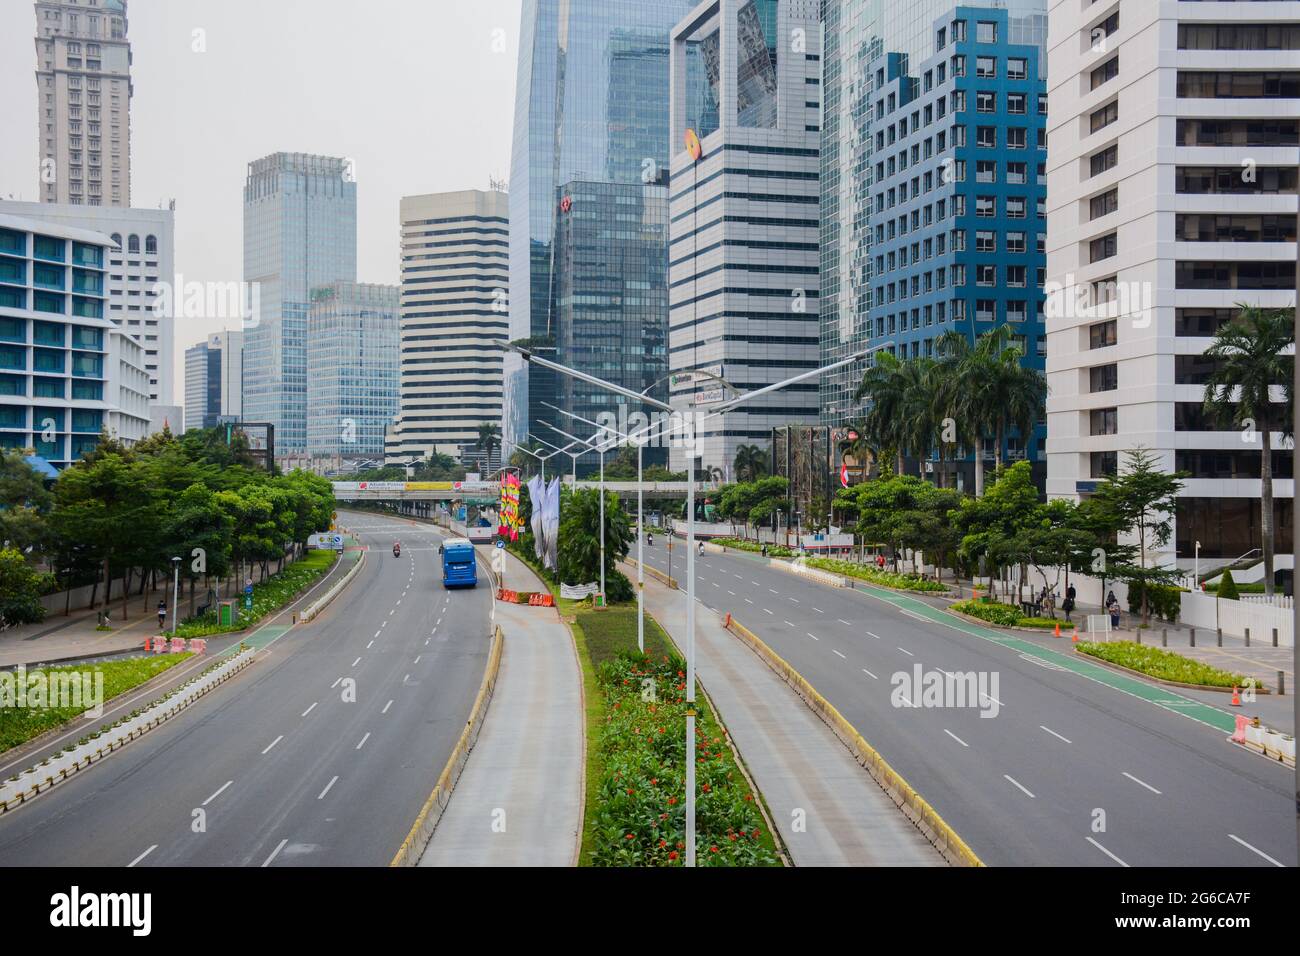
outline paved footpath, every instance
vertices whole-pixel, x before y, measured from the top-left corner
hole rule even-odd
[[[757,655],[723,627],[717,615],[696,602],[697,672],[766,803],[796,866],[943,866],[944,860],[820,718]],[[684,649],[686,642],[686,596],[647,577],[645,591],[646,608]],[[795,830],[797,820],[806,821],[800,832]]]
[[[498,683],[479,736],[419,866],[572,866],[577,859],[583,795],[584,749],[582,682],[572,638],[555,609],[496,603],[495,615],[505,641]],[[544,589],[532,572],[513,555],[506,555],[505,587],[517,590]]]

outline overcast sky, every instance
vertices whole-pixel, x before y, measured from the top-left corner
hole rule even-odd
[[[242,279],[242,190],[248,161],[276,151],[310,152],[353,158],[358,190],[358,280],[396,284],[399,271],[399,200],[402,195],[488,187],[489,176],[508,180],[520,7],[515,0],[129,0],[129,35],[133,52],[132,149],[132,206],[153,208],[176,200],[176,269],[188,280],[235,281]],[[36,201],[38,160],[33,3],[28,0],[0,0],[0,197]],[[176,329],[177,404],[183,401],[183,351],[222,324],[181,318]]]

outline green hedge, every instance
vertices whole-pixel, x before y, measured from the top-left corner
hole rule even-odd
[[[1178,619],[1181,609],[1181,601],[1180,594],[1185,590],[1177,587],[1155,584],[1147,585],[1140,581],[1134,581],[1129,584],[1128,597],[1130,613],[1140,614],[1144,588],[1148,594],[1148,604],[1153,614],[1172,623]]]
[[[710,543],[733,549],[757,553],[762,553],[763,544],[734,538],[715,538],[710,540]],[[786,558],[794,556],[795,552],[787,547],[768,544],[766,553],[771,557],[781,557]]]
[[[1225,671],[1161,648],[1124,641],[1098,643],[1085,641],[1075,645],[1079,652],[1134,670],[1158,679],[1190,684],[1219,687],[1243,686],[1246,679],[1243,675]]]
[[[1056,619],[1024,616],[1018,607],[1007,604],[970,599],[951,604],[950,609],[1003,627],[1020,627],[1046,629],[1054,629],[1057,625],[1065,623],[1060,619]]]
[[[941,583],[929,580],[914,574],[902,574],[886,571],[879,571],[862,564],[832,558],[808,557],[806,561],[807,566],[863,580],[873,584],[893,589],[944,593],[949,589]]]

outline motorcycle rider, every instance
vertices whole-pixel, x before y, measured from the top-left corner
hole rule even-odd
[[[400,556],[400,542],[395,541],[393,547],[393,553],[395,557]]]

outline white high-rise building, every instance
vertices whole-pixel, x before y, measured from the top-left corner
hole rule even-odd
[[[388,461],[404,463],[438,453],[459,457],[464,446],[477,444],[481,423],[500,424],[502,416],[502,351],[498,346],[508,335],[508,195],[498,191],[468,190],[403,197],[400,205],[402,256],[400,307],[400,413],[384,444]]]
[[[729,394],[718,379],[746,392],[818,367],[820,354],[818,303],[820,23],[817,0],[784,0],[763,5],[752,0],[705,0],[673,29],[671,51],[671,183],[669,190],[669,346],[670,398],[674,407],[702,414]],[[815,380],[795,385],[701,424],[696,433],[702,467],[728,472],[740,444],[768,445],[775,427],[819,422],[818,384]],[[672,448],[672,468],[686,468],[685,449]],[[687,147],[688,129],[698,145],[698,153]]]
[[[1260,443],[1239,432],[1218,430],[1201,412],[1206,377],[1214,366],[1202,356],[1216,330],[1236,314],[1238,303],[1292,309],[1296,300],[1297,169],[1300,141],[1300,2],[1173,2],[1169,0],[1055,0],[1049,18],[1048,276],[1047,330],[1049,498],[1086,496],[1137,445],[1151,449],[1163,470],[1189,472],[1176,513],[1176,530],[1159,561],[1190,569],[1199,541],[1202,571],[1260,547]],[[1290,567],[1294,453],[1273,435],[1278,568]]]
[[[37,0],[35,45],[40,169],[40,198],[42,202],[92,206],[130,207],[130,152],[131,50],[127,35],[127,0]]]
[[[183,297],[178,289],[174,295],[159,296],[160,284],[174,284],[174,206],[164,209],[97,207],[61,204],[0,201],[0,208],[9,214],[107,234],[118,246],[110,250],[107,270],[108,318],[139,341],[144,349],[144,364],[148,372],[150,403],[171,406],[175,400],[175,339],[174,314]]]
[[[105,375],[105,388],[106,400],[110,405],[105,414],[105,431],[128,446],[150,435],[151,407],[149,392],[149,374],[145,367],[146,361],[145,350],[136,338],[115,325],[106,335]]]
[[[187,349],[185,353],[185,401],[184,408],[185,430],[215,427],[222,418],[239,418],[242,413],[242,362],[243,332],[238,330],[210,333],[207,339]]]

